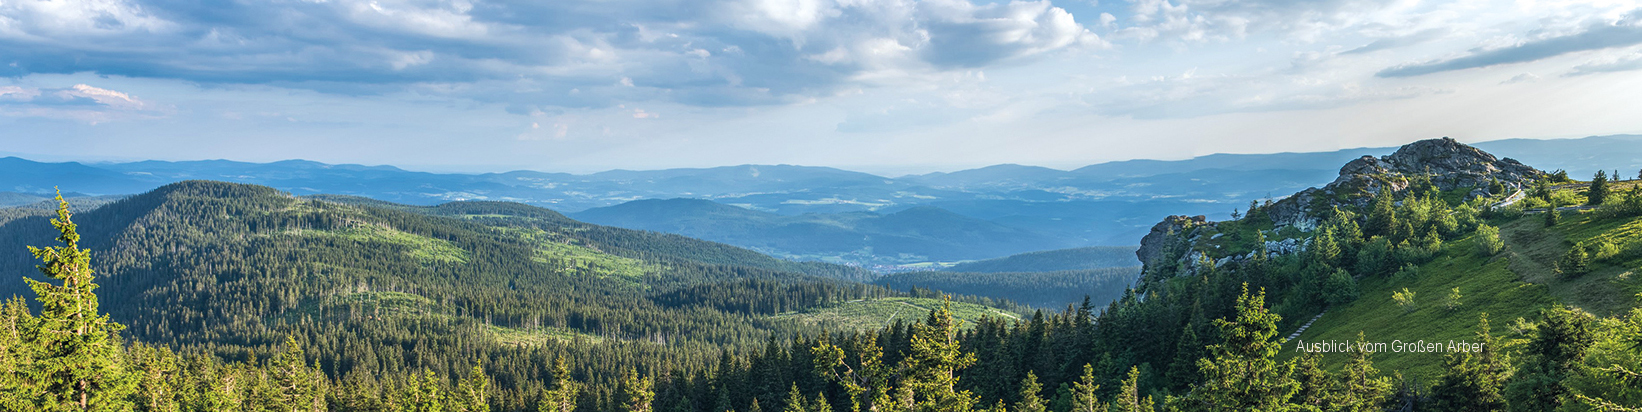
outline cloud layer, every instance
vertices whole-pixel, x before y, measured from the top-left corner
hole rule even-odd
[[[1635,132],[1633,94],[1642,93],[1642,6],[1626,1],[1108,0],[299,0],[205,2],[177,0],[0,0],[0,129],[0,144],[22,148],[24,136],[56,135],[109,155],[178,158],[302,157],[328,161],[538,169],[685,166],[781,162],[836,165],[980,165],[1003,162],[1068,165],[1135,157],[1181,157],[1213,151],[1307,150],[1394,143],[1431,136],[1532,137]]]
[[[530,106],[609,106],[621,101],[656,99],[708,106],[773,104],[828,94],[851,79],[911,76],[953,68],[971,68],[1067,50],[1102,46],[1102,40],[1049,1],[978,5],[961,0],[835,0],[583,1],[347,0],[308,2],[206,2],[107,0],[76,2],[25,0],[0,4],[0,55],[13,59],[10,74],[91,72],[121,76],[171,78],[207,83],[268,84],[340,93],[379,93],[409,90]]]

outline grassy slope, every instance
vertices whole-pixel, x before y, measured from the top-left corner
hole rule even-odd
[[[1635,306],[1635,294],[1642,291],[1642,278],[1630,273],[1642,260],[1635,248],[1642,243],[1642,218],[1601,218],[1590,212],[1566,215],[1562,224],[1550,229],[1544,228],[1541,217],[1534,215],[1493,223],[1500,225],[1508,249],[1495,257],[1482,257],[1470,236],[1447,243],[1442,254],[1420,268],[1417,279],[1369,278],[1361,280],[1361,298],[1351,304],[1331,309],[1298,339],[1305,341],[1354,340],[1361,330],[1370,342],[1419,341],[1474,340],[1479,314],[1488,313],[1494,336],[1514,337],[1511,326],[1519,318],[1532,319],[1538,310],[1559,301],[1604,316]],[[1599,236],[1608,236],[1634,243],[1631,250],[1617,258],[1594,265],[1592,273],[1576,279],[1559,279],[1552,273],[1552,263],[1576,242]],[[1374,355],[1376,366],[1388,375],[1394,370],[1429,383],[1441,372],[1442,353],[1403,353],[1385,352]],[[1391,295],[1404,287],[1416,293],[1416,311],[1406,312],[1392,301]],[[1460,288],[1462,306],[1452,311],[1443,306],[1451,288]],[[1338,365],[1347,358],[1342,354],[1325,355],[1325,363]],[[1282,357],[1293,357],[1295,342],[1287,342]]]
[[[845,329],[867,330],[881,328],[891,324],[898,319],[908,322],[921,321],[932,310],[939,307],[941,300],[926,298],[882,298],[847,302],[842,304],[796,312],[785,313],[772,317],[778,319],[791,319],[808,324],[823,326],[830,330]],[[965,328],[974,325],[974,321],[983,316],[1000,317],[1019,319],[1018,315],[994,308],[969,303],[953,302],[952,309],[956,318],[965,321]]]
[[[455,316],[440,309],[436,303],[425,297],[411,293],[376,291],[369,291],[337,295],[306,303],[300,308],[284,315],[285,321],[296,321],[305,317],[312,318],[322,316],[326,313],[339,314],[346,313],[350,316],[358,316],[368,320],[385,320],[391,318],[446,318]],[[565,328],[543,327],[529,329],[511,328],[487,324],[482,328],[493,339],[501,343],[511,345],[538,345],[548,340],[602,342],[604,338]]]

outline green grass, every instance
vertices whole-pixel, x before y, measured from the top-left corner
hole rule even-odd
[[[1300,337],[1299,341],[1312,342],[1333,340],[1354,341],[1361,330],[1369,342],[1417,341],[1442,342],[1466,340],[1474,342],[1479,315],[1486,312],[1496,336],[1508,334],[1510,324],[1519,317],[1529,318],[1540,308],[1550,305],[1555,300],[1544,286],[1521,282],[1508,267],[1509,261],[1502,257],[1481,257],[1472,239],[1467,238],[1447,243],[1442,254],[1426,265],[1422,265],[1416,278],[1373,277],[1360,279],[1361,297],[1353,303],[1331,309]],[[1401,371],[1406,376],[1430,383],[1440,373],[1443,357],[1441,353],[1396,353],[1388,352],[1374,354],[1375,366],[1388,376],[1393,371]],[[1416,311],[1408,312],[1393,302],[1392,294],[1404,288],[1415,292]],[[1450,290],[1457,286],[1463,295],[1461,306],[1451,312],[1443,304]],[[1325,364],[1342,364],[1348,359],[1344,353],[1325,354]],[[1282,358],[1295,356],[1295,341],[1285,343]]]
[[[942,300],[929,298],[884,298],[854,301],[796,312],[790,312],[776,315],[771,318],[792,320],[809,325],[823,326],[829,329],[841,329],[872,330],[893,324],[895,320],[910,322],[923,321],[930,311],[940,306]],[[984,316],[1019,319],[1018,315],[995,308],[970,303],[952,302],[952,309],[955,318],[963,320],[966,328],[974,325],[974,321]]]
[[[486,332],[496,341],[505,345],[524,346],[539,346],[553,341],[568,342],[574,342],[578,341],[595,344],[604,342],[605,338],[564,328],[549,327],[534,329],[523,329],[509,328],[492,325],[486,325]]]
[[[281,233],[285,235],[315,237],[327,237],[343,239],[361,243],[379,243],[403,247],[409,257],[424,262],[452,263],[459,264],[468,263],[468,252],[457,247],[449,241],[403,232],[387,226],[365,223],[361,223],[343,229],[327,230],[288,230]]]
[[[1442,342],[1465,340],[1474,342],[1479,314],[1488,313],[1494,336],[1516,339],[1511,326],[1520,318],[1532,320],[1541,309],[1560,302],[1604,317],[1628,311],[1638,305],[1635,295],[1642,290],[1642,277],[1632,272],[1642,265],[1642,253],[1624,252],[1614,258],[1597,262],[1590,273],[1574,279],[1559,278],[1554,272],[1554,262],[1577,242],[1599,237],[1620,243],[1627,252],[1642,249],[1642,218],[1600,218],[1595,212],[1568,213],[1557,227],[1545,228],[1541,217],[1533,215],[1497,222],[1507,249],[1493,257],[1481,256],[1473,239],[1468,237],[1445,243],[1444,250],[1433,261],[1421,266],[1415,279],[1377,277],[1360,279],[1361,296],[1357,301],[1330,310],[1299,338],[1304,342],[1355,340],[1361,330],[1371,342],[1413,341]],[[1441,373],[1443,353],[1375,353],[1375,365],[1386,374],[1399,370],[1406,376],[1429,383]],[[1391,295],[1404,287],[1416,293],[1416,311],[1406,312],[1392,301]],[[1461,307],[1451,311],[1443,306],[1450,289],[1456,287],[1462,292]],[[1325,364],[1338,365],[1346,361],[1346,355],[1337,353],[1324,355]],[[1295,341],[1285,344],[1282,358],[1294,357]]]
[[[533,228],[529,229],[500,227],[496,229],[512,236],[516,236],[535,246],[536,253],[532,260],[539,263],[557,266],[563,273],[626,280],[636,285],[645,277],[659,273],[667,268],[635,259],[612,255],[590,247],[583,245],[576,239],[556,233]]]
[[[434,300],[418,295],[398,292],[358,292],[331,296],[301,305],[297,310],[287,311],[281,319],[288,322],[300,321],[303,317],[342,316],[370,320],[382,320],[392,318],[454,318],[458,316],[446,313]],[[569,342],[578,341],[593,343],[604,342],[604,338],[565,328],[551,327],[524,329],[505,327],[489,324],[472,319],[482,325],[482,331],[498,342],[509,345],[522,346],[542,345],[550,340]]]

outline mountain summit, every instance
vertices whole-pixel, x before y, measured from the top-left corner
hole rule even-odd
[[[1364,156],[1344,164],[1335,180],[1320,188],[1309,188],[1260,208],[1271,220],[1273,234],[1290,227],[1305,232],[1313,231],[1334,208],[1357,209],[1367,205],[1374,196],[1387,189],[1395,196],[1411,190],[1443,192],[1469,200],[1479,197],[1509,194],[1524,188],[1528,181],[1545,177],[1545,173],[1509,158],[1499,158],[1480,149],[1444,137],[1418,141],[1402,146],[1392,154],[1380,157]],[[1187,235],[1191,228],[1215,225],[1203,216],[1169,216],[1159,223],[1143,238],[1137,256],[1150,267],[1164,257],[1163,248],[1171,242],[1185,242],[1188,251],[1196,240]],[[1273,252],[1297,251],[1301,246],[1290,239],[1289,243],[1273,241],[1266,247]],[[1196,259],[1189,253],[1184,259]],[[1489,189],[1497,181],[1499,186]]]
[[[1428,184],[1441,191],[1466,190],[1466,200],[1476,197],[1503,194],[1489,192],[1488,185],[1498,181],[1506,194],[1521,189],[1525,181],[1544,176],[1543,172],[1509,158],[1502,159],[1480,149],[1444,137],[1418,141],[1402,146],[1392,154],[1380,157],[1364,156],[1345,164],[1334,181],[1320,188],[1310,188],[1275,203],[1270,211],[1277,226],[1292,226],[1308,231],[1316,226],[1322,212],[1337,206],[1363,206],[1376,194],[1388,187],[1396,194],[1418,184]]]

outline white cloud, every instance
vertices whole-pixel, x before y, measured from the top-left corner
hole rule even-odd
[[[67,119],[96,124],[122,119],[154,117],[165,114],[170,108],[142,100],[123,92],[81,84],[77,84],[67,88],[46,88],[15,86],[0,86],[0,115],[16,117],[31,117]]]
[[[1506,84],[1527,83],[1536,82],[1540,80],[1540,76],[1532,73],[1521,73],[1501,82],[1502,85]]]

